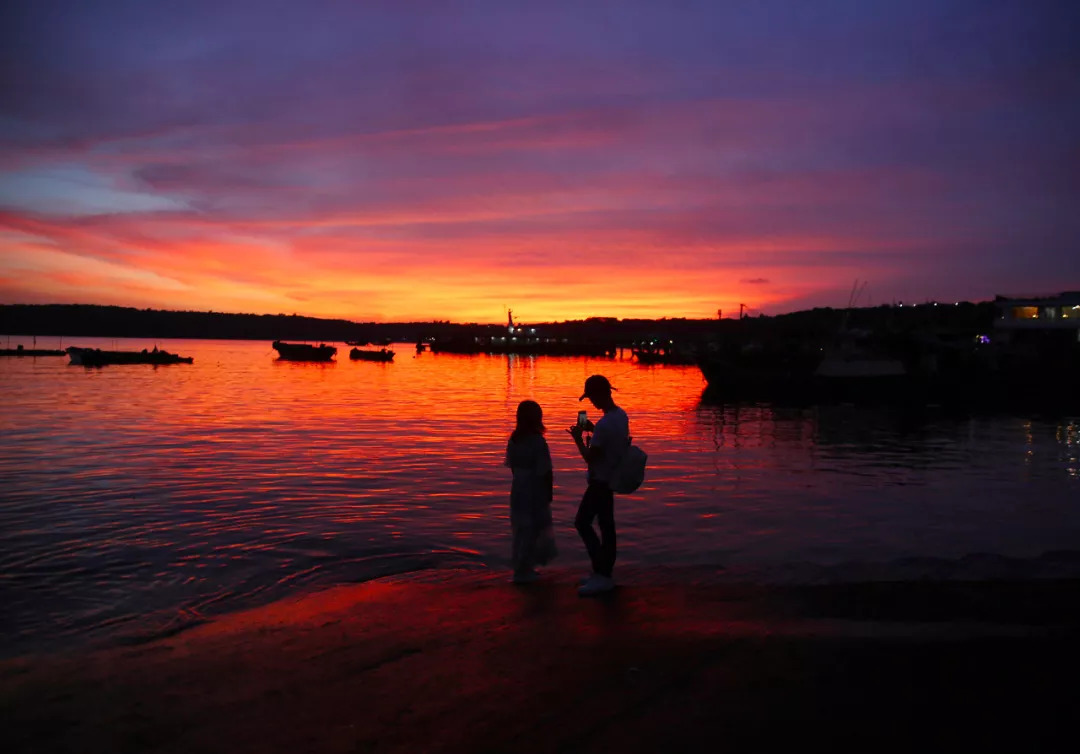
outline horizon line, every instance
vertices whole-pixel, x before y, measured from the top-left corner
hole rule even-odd
[[[0,303],[0,306],[53,307],[90,307],[124,309],[139,312],[157,312],[179,314],[211,314],[231,316],[278,317],[298,317],[327,322],[341,322],[358,325],[400,325],[435,324],[490,326],[501,326],[506,324],[504,320],[462,322],[439,318],[388,321],[366,320],[354,320],[341,317],[323,317],[297,313],[284,313],[232,312],[211,310],[144,308],[111,304],[77,303],[14,303]],[[761,312],[754,316],[698,317],[671,315],[660,317],[620,317],[596,315],[580,319],[571,319],[528,322],[535,325],[552,325],[601,320],[620,322],[629,321],[651,321],[680,320],[705,322],[778,317],[826,309],[831,310],[848,310],[916,307],[943,304],[943,302],[929,300],[907,304],[900,300],[868,306],[820,306],[773,314]],[[951,305],[992,303],[1001,296],[977,301],[954,301]],[[514,326],[522,326],[516,322]]]

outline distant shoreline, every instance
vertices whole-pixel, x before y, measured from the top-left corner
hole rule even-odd
[[[431,338],[483,337],[507,333],[506,324],[455,323],[448,321],[414,322],[357,322],[282,314],[268,315],[141,309],[127,307],[69,304],[0,304],[0,336],[111,337],[232,340],[317,340],[341,342],[351,340],[410,342]],[[994,310],[993,302],[972,303],[962,302],[956,305],[891,307],[887,306],[850,309],[820,308],[776,316],[718,319],[663,318],[659,319],[620,319],[603,317],[557,322],[521,324],[539,329],[547,337],[619,342],[661,338],[679,341],[772,334],[816,336],[834,332],[844,324],[875,327],[886,323],[908,329],[941,328],[966,332],[983,332],[993,324]]]

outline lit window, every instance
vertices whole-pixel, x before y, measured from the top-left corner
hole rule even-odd
[[[1019,307],[1014,307],[1012,311],[1013,315],[1013,319],[1021,320],[1030,319],[1039,319],[1039,308],[1035,306],[1021,306]]]

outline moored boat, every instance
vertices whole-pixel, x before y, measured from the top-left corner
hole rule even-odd
[[[349,354],[351,360],[360,360],[382,362],[388,362],[392,361],[395,355],[394,351],[383,348],[378,351],[363,350],[358,348],[353,348]]]
[[[810,385],[814,399],[821,402],[891,403],[896,402],[924,402],[927,398],[925,376],[908,367],[903,361],[886,354],[873,353],[855,349],[833,351],[825,356],[814,371]]]
[[[332,360],[337,351],[336,347],[321,343],[317,346],[309,344],[291,344],[276,340],[272,344],[273,348],[278,351],[279,359],[290,361],[315,361],[324,362]]]
[[[698,363],[708,384],[710,395],[728,400],[762,400],[771,402],[812,403],[852,402],[869,404],[920,401],[926,399],[927,373],[902,357],[895,349],[869,342],[846,338],[826,347],[812,343],[763,345],[754,343],[705,356]]]
[[[979,343],[952,343],[927,336],[884,339],[859,343],[848,342],[827,346],[812,343],[793,347],[745,347],[707,355],[699,361],[710,400],[807,404],[847,403],[873,405],[931,405],[955,407],[997,405],[1003,396],[995,386],[999,380],[992,362]]]
[[[94,348],[70,347],[65,350],[70,358],[70,364],[92,367],[97,367],[109,365],[134,364],[166,365],[175,364],[193,364],[193,357],[184,357],[159,349],[136,351],[110,351]]]

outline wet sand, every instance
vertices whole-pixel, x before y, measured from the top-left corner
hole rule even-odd
[[[918,582],[785,587],[702,584],[680,576],[626,584],[605,599],[578,599],[571,572],[560,571],[529,587],[513,587],[501,576],[441,573],[331,589],[229,616],[155,642],[41,657],[22,657],[0,663],[0,706],[6,752],[409,752],[756,751],[784,746],[808,750],[883,751],[1073,751],[1076,680],[1080,671],[1080,581]]]

